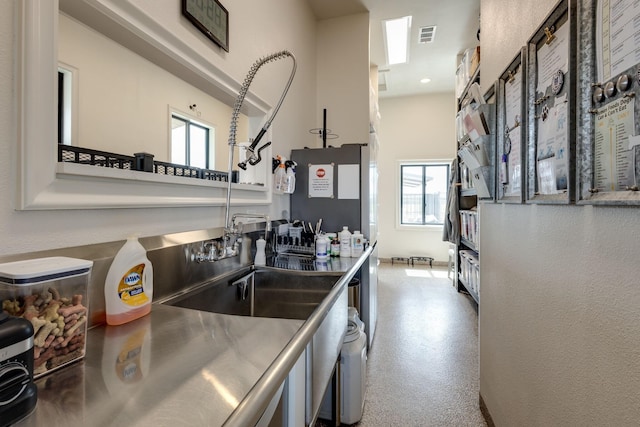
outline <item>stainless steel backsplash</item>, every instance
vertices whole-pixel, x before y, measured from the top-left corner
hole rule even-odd
[[[202,251],[204,242],[221,237],[223,233],[223,228],[218,228],[139,238],[140,242],[145,248],[154,270],[154,302],[203,283],[252,263],[255,246],[253,242],[259,234],[264,235],[265,222],[245,225],[240,255],[214,262],[195,262],[195,254]],[[50,250],[0,257],[0,263],[29,259],[57,256],[79,258],[93,261],[88,293],[90,318],[90,327],[105,323],[105,310],[104,287],[106,277],[114,257],[126,241],[122,240],[111,242]]]

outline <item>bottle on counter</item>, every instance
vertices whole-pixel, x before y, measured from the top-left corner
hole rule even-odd
[[[328,251],[327,249],[328,254],[330,257],[335,256],[332,251],[332,244],[334,240],[337,236],[337,233],[330,232],[325,234],[328,239]]]
[[[325,234],[320,234],[316,237],[315,254],[317,260],[327,260],[329,257],[328,251],[329,245],[329,241]]]
[[[137,237],[129,237],[126,242],[116,255],[108,271],[104,287],[105,297],[106,320],[108,325],[120,325],[144,316],[150,312],[153,293],[153,267],[146,255],[146,250],[139,242]]]
[[[356,258],[361,256],[363,252],[364,248],[364,237],[359,231],[355,231],[351,237],[351,257]]]
[[[254,265],[259,266],[264,266],[266,263],[266,254],[265,250],[266,246],[266,242],[264,238],[259,238],[256,242],[256,253],[254,261]]]
[[[339,233],[340,241],[340,257],[351,257],[351,233],[348,229],[348,226],[343,226],[343,230]]]
[[[330,249],[331,247],[331,252],[330,256],[332,257],[336,257],[340,256],[340,240],[336,237],[335,236],[331,242]]]

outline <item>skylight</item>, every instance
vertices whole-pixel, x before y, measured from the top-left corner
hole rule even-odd
[[[409,34],[411,26],[411,16],[405,16],[405,17],[383,21],[383,28],[385,36],[387,55],[387,63],[391,65],[409,62],[408,61],[408,56]]]

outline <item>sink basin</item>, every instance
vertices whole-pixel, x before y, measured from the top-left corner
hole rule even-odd
[[[215,280],[186,293],[164,301],[163,304],[209,312],[245,316],[296,319],[315,324],[320,320],[306,346],[305,355],[305,379],[304,384],[305,406],[305,423],[310,426],[317,416],[324,393],[333,376],[347,326],[348,298],[346,285],[333,296],[331,306],[326,308],[326,313],[313,312],[317,307],[322,304],[342,277],[342,273],[259,268],[254,271],[250,269],[229,278]]]
[[[306,320],[329,293],[341,275],[333,274],[321,274],[317,272],[297,271],[284,271],[264,269],[254,271],[228,279],[216,281],[187,294],[168,300],[165,304],[186,308],[218,313],[258,317],[282,318]]]
[[[168,305],[217,313],[245,316],[296,319],[314,323],[321,319],[311,338],[306,344],[304,393],[305,397],[305,423],[310,426],[317,417],[324,393],[335,371],[336,362],[340,353],[347,326],[348,299],[346,283],[333,299],[333,303],[322,314],[314,311],[332,291],[341,278],[343,273],[260,268],[254,271],[249,270],[232,277],[213,281],[185,294],[174,297],[162,302]]]

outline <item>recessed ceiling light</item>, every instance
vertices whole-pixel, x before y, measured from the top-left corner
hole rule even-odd
[[[432,80],[429,78],[424,78],[420,80],[420,84],[421,83],[425,84],[430,82]]]
[[[387,55],[387,63],[390,65],[404,63],[408,62],[408,51],[409,33],[411,25],[411,16],[405,16],[405,17],[383,21],[383,26],[385,38]]]

